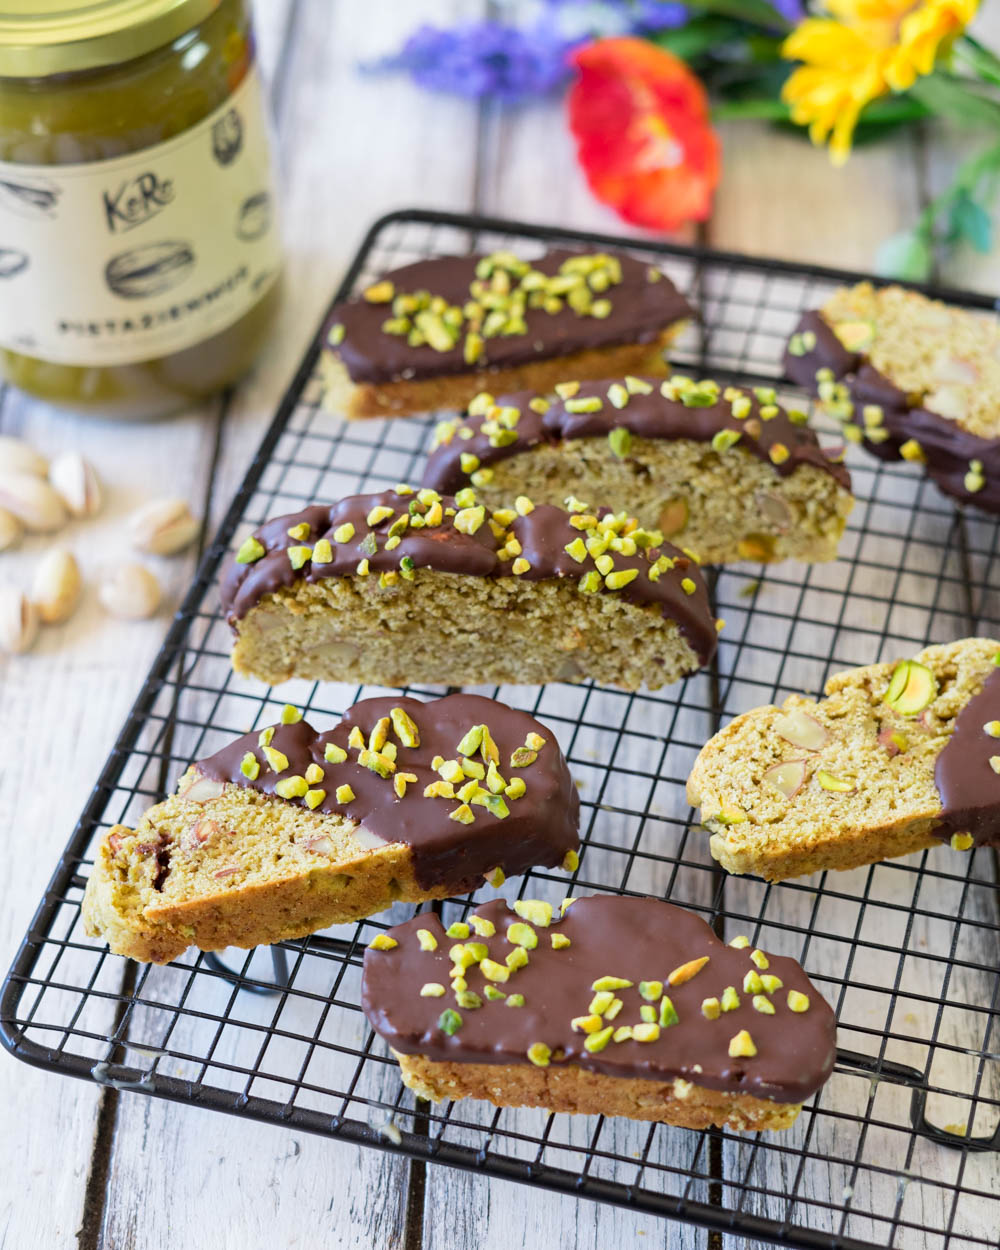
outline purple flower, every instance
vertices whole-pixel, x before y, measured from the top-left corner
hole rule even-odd
[[[805,16],[805,5],[803,0],[770,0],[774,8],[790,23],[794,25],[799,23]]]
[[[487,96],[509,101],[545,93],[562,82],[570,72],[565,55],[572,42],[540,28],[525,31],[493,21],[481,21],[448,29],[424,25],[414,32],[397,55],[379,63],[377,69],[404,69],[422,86],[472,98]]]
[[[590,35],[648,34],[683,25],[691,15],[683,4],[664,0],[546,0],[548,7],[556,11],[565,19],[573,20]]]

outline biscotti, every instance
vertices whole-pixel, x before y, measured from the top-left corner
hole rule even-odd
[[[371,915],[398,901],[417,902],[475,889],[538,865],[571,869],[577,864],[579,798],[553,732],[526,713],[481,696],[458,694],[426,702],[402,696],[360,701],[333,729],[318,733],[288,706],[281,723],[239,738],[186,772],[175,796],[149,809],[134,830],[117,825],[102,839],[82,904],[86,932],[105,939],[113,951],[143,961],[166,963],[192,945],[207,950],[272,943]]]
[[[509,252],[434,258],[385,273],[358,297],[337,306],[332,312],[327,347],[321,362],[326,407],[351,418],[410,415],[442,408],[463,408],[482,389],[547,389],[563,377],[593,378],[627,372],[664,373],[663,354],[694,310],[659,269],[624,253],[583,253],[559,248],[529,262]]]
[[[377,495],[357,496],[270,521],[248,538],[222,574],[222,604],[236,637],[231,659],[237,672],[275,683],[291,678],[399,686],[415,683],[458,685],[592,680],[629,689],[661,687],[707,664],[715,650],[717,629],[697,562],[622,515],[599,518],[576,500],[570,512],[519,498],[511,509],[487,511],[470,489],[453,498],[402,486]]]
[[[1000,843],[1000,641],[968,639],[927,648],[910,659],[849,670],[831,677],[819,702],[792,695],[781,707],[769,706],[745,712],[712,738],[697,757],[688,784],[688,797],[711,834],[711,854],[729,871],[779,880],[824,869],[847,869],[947,843],[957,850]]]
[[[772,388],[743,389],[675,375],[665,381],[629,375],[615,381],[560,382],[549,397],[524,392],[495,398],[486,392],[476,397],[466,418],[439,421],[422,484],[449,495],[472,484],[486,507],[501,508],[523,493],[538,503],[559,504],[574,495],[635,516],[641,525],[693,550],[703,564],[747,560],[767,562],[791,558],[807,561],[833,560],[853,502],[847,470],[824,454],[803,413],[788,412],[778,405]]]
[[[566,900],[560,909],[536,900],[488,903],[445,931],[438,917],[427,913],[377,936],[365,952],[361,1001],[368,1019],[399,1060],[405,1085],[429,1100],[480,1098],[499,1106],[532,1106],[573,1113],[613,1115],[697,1128],[723,1126],[740,1130],[784,1129],[792,1125],[802,1106],[829,1078],[835,1061],[836,1022],[832,1011],[795,960],[754,950],[745,936],[725,945],[699,916],[657,899],[598,896]]]
[[[838,290],[820,310],[805,314],[790,339],[784,358],[786,375],[819,397],[825,408],[843,422],[846,436],[883,459],[903,459],[924,464],[926,474],[948,495],[992,513],[1000,513],[1000,322],[995,318],[953,307],[896,286],[879,288],[865,283]]]

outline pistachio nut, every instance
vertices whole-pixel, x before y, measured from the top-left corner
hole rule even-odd
[[[0,551],[5,550],[15,544],[21,536],[23,529],[21,523],[16,516],[5,508],[0,508]]]
[[[117,566],[105,577],[98,589],[98,597],[101,604],[110,615],[123,619],[139,620],[153,616],[159,605],[161,594],[159,583],[152,573],[139,563],[125,563]]]
[[[33,448],[21,439],[9,436],[0,436],[0,473],[25,473],[44,477],[48,470],[48,461]]]
[[[23,653],[31,648],[38,634],[39,620],[35,607],[22,591],[12,586],[0,587],[0,649],[11,654]]]
[[[189,545],[198,535],[200,523],[192,514],[185,499],[169,498],[151,501],[134,512],[127,523],[132,546],[138,550],[157,555],[171,555],[179,552]]]
[[[66,522],[66,512],[62,501],[47,481],[28,472],[0,472],[0,507],[15,515],[27,530],[38,532],[50,532],[61,528]]]
[[[31,594],[31,599],[42,622],[46,624],[59,624],[69,619],[77,605],[82,587],[82,579],[76,559],[67,549],[57,547],[49,550],[39,561],[36,567]]]
[[[57,457],[50,466],[48,476],[50,484],[63,501],[72,516],[79,518],[93,517],[100,511],[103,501],[103,493],[93,465],[77,452],[70,452]]]

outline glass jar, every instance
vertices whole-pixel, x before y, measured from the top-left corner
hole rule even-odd
[[[60,406],[96,415],[135,418],[155,417],[201,399],[234,381],[249,367],[263,342],[278,306],[281,251],[266,123],[247,0],[0,0],[0,375],[21,389]]]

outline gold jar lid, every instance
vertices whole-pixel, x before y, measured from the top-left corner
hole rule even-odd
[[[0,77],[26,78],[81,71],[126,62],[173,41],[204,20],[218,7],[222,0],[0,0]]]

